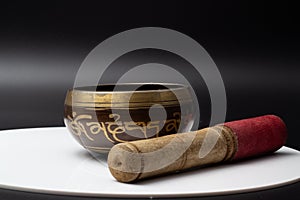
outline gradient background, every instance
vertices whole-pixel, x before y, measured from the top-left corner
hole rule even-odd
[[[288,1],[277,3],[273,1],[218,1],[214,0],[194,2],[174,1],[111,1],[107,2],[95,1],[84,1],[77,3],[70,1],[62,1],[18,2],[12,1],[0,3],[0,129],[6,129],[28,127],[63,126],[63,106],[66,90],[72,87],[76,73],[86,55],[98,44],[108,37],[128,29],[147,26],[165,27],[179,31],[195,39],[206,49],[213,59],[221,72],[226,88],[228,104],[227,121],[272,113],[278,115],[284,119],[289,131],[287,146],[300,150],[300,134],[298,128],[300,121],[300,88],[299,13],[297,6]]]
[[[227,120],[239,119],[271,113],[279,115],[286,121],[289,131],[288,146],[300,149],[300,134],[297,127],[300,122],[299,112],[300,92],[299,21],[299,17],[295,6],[287,2],[280,3],[260,1],[256,3],[252,1],[203,1],[199,4],[173,1],[155,2],[148,2],[116,1],[112,3],[102,3],[95,1],[76,3],[72,1],[30,2],[19,2],[1,3],[0,14],[0,129],[45,126],[63,126],[63,104],[66,90],[72,87],[76,73],[86,55],[98,44],[108,37],[128,29],[147,26],[156,26],[174,29],[188,35],[198,41],[208,52],[214,60],[220,71],[224,80],[228,101]],[[106,81],[110,79],[113,73],[107,73]],[[196,80],[191,80],[197,86]]]

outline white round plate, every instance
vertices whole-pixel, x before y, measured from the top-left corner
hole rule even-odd
[[[229,194],[260,190],[279,186],[300,180],[300,152],[290,148],[284,147],[275,153],[271,155],[249,160],[229,164],[225,164],[147,180],[138,182],[134,184],[126,184],[117,182],[111,175],[106,164],[105,159],[96,160],[74,140],[65,127],[57,128],[44,128],[22,129],[0,131],[0,188],[45,193],[68,195],[87,196],[131,198],[136,197],[181,197],[225,194]]]

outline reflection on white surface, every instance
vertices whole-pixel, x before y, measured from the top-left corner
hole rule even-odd
[[[147,197],[151,196],[156,197],[193,196],[225,194],[269,188],[293,182],[300,180],[300,152],[286,147],[284,147],[274,154],[268,156],[232,163],[220,165],[142,181],[134,184],[126,184],[117,182],[110,174],[107,165],[105,156],[95,158],[80,146],[75,141],[65,128],[38,128],[34,129],[23,129],[0,131],[0,157],[1,161],[0,170],[0,188],[4,188],[28,191],[59,194],[91,196],[120,197]]]

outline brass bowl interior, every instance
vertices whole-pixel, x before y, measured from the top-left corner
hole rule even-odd
[[[70,90],[67,94],[66,100],[65,104],[70,106],[91,107],[127,107],[129,102],[131,107],[145,107],[150,106],[154,103],[160,104],[166,106],[171,105],[175,105],[179,103],[179,101],[184,102],[191,102],[191,96],[188,87],[184,85],[178,84],[165,84],[153,83],[149,84],[133,83],[125,84],[116,85],[110,84],[94,86],[89,86],[77,88]]]

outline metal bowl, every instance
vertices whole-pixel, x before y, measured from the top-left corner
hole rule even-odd
[[[190,91],[187,86],[179,84],[168,84],[150,83],[146,84],[138,83],[128,83],[118,85],[110,84],[76,88],[72,89],[67,92],[65,103],[64,117],[65,125],[79,143],[85,148],[94,152],[108,152],[113,145],[118,143],[167,135],[182,132],[186,132],[190,130],[194,121],[193,105]]]

